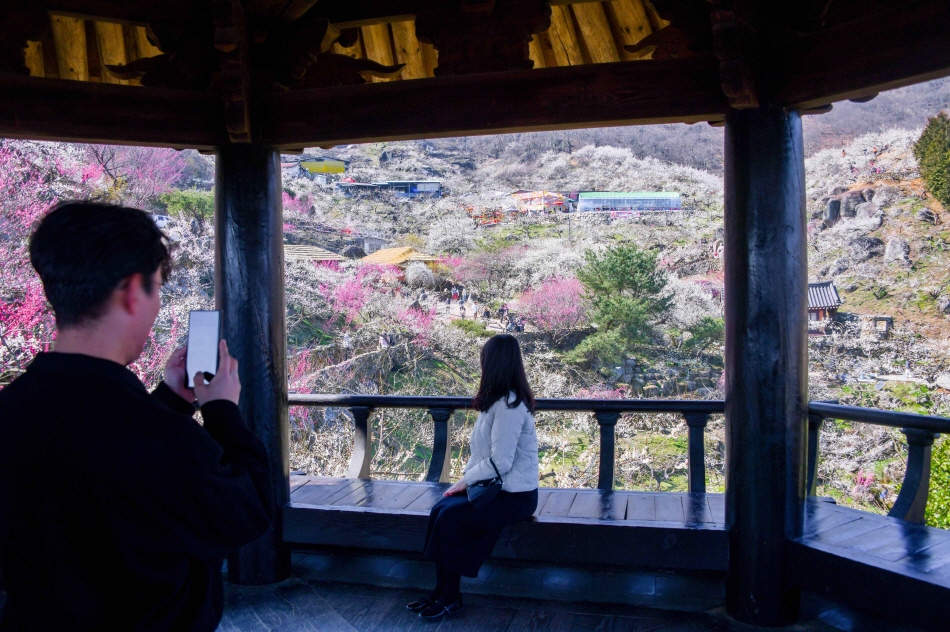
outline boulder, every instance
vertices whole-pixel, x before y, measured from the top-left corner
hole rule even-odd
[[[824,277],[834,277],[844,273],[848,270],[850,262],[848,258],[841,257],[835,260],[832,263],[824,272],[821,276]]]
[[[876,188],[874,195],[874,202],[881,208],[885,208],[897,202],[901,197],[899,189],[895,186],[889,185],[884,185]]]
[[[824,212],[824,220],[826,225],[830,227],[836,223],[840,217],[841,207],[841,199],[833,199],[829,200]]]
[[[349,245],[342,251],[342,255],[347,258],[352,259],[359,259],[367,256],[363,248],[357,245]]]
[[[701,388],[697,389],[696,394],[703,397],[708,396],[714,393],[714,389],[708,388]]]
[[[860,191],[852,191],[842,195],[840,200],[841,204],[840,213],[841,217],[848,218],[852,218],[856,216],[856,209],[859,204],[866,202],[863,195]]]
[[[937,308],[939,313],[950,313],[950,297],[942,296],[937,298],[936,303]]]
[[[828,191],[828,195],[833,196],[837,196],[848,191],[848,187],[840,185],[832,185]]]
[[[911,262],[909,258],[910,250],[910,246],[905,240],[898,238],[893,238],[888,241],[885,251],[884,256],[885,263],[909,266]]]
[[[873,257],[881,255],[885,249],[885,244],[881,239],[863,236],[853,240],[849,243],[852,259],[857,263],[865,261]]]
[[[950,374],[942,374],[936,378],[935,384],[939,387],[950,390]]]
[[[659,397],[661,393],[661,389],[655,384],[649,384],[643,388],[643,396],[647,398],[655,398]]]
[[[878,208],[874,202],[868,201],[857,205],[855,208],[856,217],[863,218],[870,218],[877,214]]]
[[[931,224],[936,224],[936,216],[931,210],[927,208],[923,208],[917,212],[916,217],[919,221],[922,221]]]
[[[676,391],[676,380],[666,380],[662,382],[661,388],[663,396],[668,396],[673,395]]]
[[[868,188],[861,190],[865,200],[869,202],[872,201],[875,195],[875,190],[872,188]]]

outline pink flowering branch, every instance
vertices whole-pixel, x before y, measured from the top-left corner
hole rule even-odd
[[[584,286],[578,279],[571,277],[556,277],[546,280],[536,289],[530,289],[523,293],[518,302],[522,313],[528,322],[549,336],[553,344],[557,344],[585,321],[587,313],[587,305],[584,298]]]

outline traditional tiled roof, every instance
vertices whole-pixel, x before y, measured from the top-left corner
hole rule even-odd
[[[437,261],[436,257],[419,252],[411,247],[393,247],[379,250],[363,258],[362,262],[390,265],[400,265],[408,262],[417,261]]]
[[[838,307],[843,303],[832,280],[818,283],[809,283],[808,288],[808,309],[829,309]]]
[[[325,249],[313,246],[301,245],[284,245],[285,260],[312,261],[344,261],[345,257]]]

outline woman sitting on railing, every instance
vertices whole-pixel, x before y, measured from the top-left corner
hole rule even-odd
[[[503,528],[531,517],[538,505],[538,446],[533,415],[534,398],[526,377],[519,345],[514,337],[503,333],[488,340],[481,352],[481,382],[473,403],[480,412],[470,440],[471,456],[463,471],[463,478],[451,486],[431,510],[423,554],[436,563],[436,586],[428,595],[406,606],[427,619],[437,619],[462,608],[460,585],[461,576],[474,577],[496,543]]]

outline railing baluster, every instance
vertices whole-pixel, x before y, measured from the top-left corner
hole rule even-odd
[[[369,417],[373,409],[368,407],[360,406],[354,406],[349,409],[353,416],[355,428],[354,444],[347,473],[347,478],[357,478],[366,479],[370,478],[371,450],[371,427],[369,423]]]
[[[684,413],[688,428],[688,492],[693,493],[706,493],[704,434],[710,415],[703,413]]]
[[[817,483],[818,461],[820,441],[820,431],[825,419],[823,416],[809,412],[808,417],[808,432],[806,482],[806,496],[815,496],[817,491]]]
[[[429,482],[451,482],[451,455],[452,449],[451,445],[449,421],[454,411],[450,408],[430,408],[428,411],[434,422],[434,436],[432,457],[427,475],[425,480]]]
[[[599,425],[600,435],[600,455],[598,489],[605,490],[612,490],[614,485],[615,455],[615,426],[620,414],[615,412],[594,412],[595,416]]]
[[[897,500],[888,515],[912,522],[923,523],[925,514],[929,491],[932,446],[937,435],[931,431],[907,428],[901,428],[908,442],[908,458],[904,481]]]

